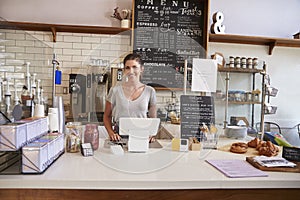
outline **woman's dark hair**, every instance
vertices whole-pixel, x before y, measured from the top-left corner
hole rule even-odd
[[[130,53],[132,54],[129,54],[124,58],[123,63],[125,67],[125,63],[129,60],[134,60],[138,62],[142,67],[144,63],[143,62],[140,55],[134,53]]]

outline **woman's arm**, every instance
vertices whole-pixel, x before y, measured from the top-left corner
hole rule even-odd
[[[149,112],[148,110],[149,114],[148,112],[150,118],[156,118],[157,117],[156,104],[153,104],[149,106]],[[155,136],[151,136],[150,135],[149,140],[150,143],[155,141]]]
[[[148,114],[150,118],[155,118],[157,117],[156,106],[156,94],[154,90],[154,93],[151,95],[153,95],[151,99],[153,100],[149,102],[151,103],[150,104],[148,110]],[[155,142],[155,136],[150,136],[149,138],[149,142]]]
[[[112,128],[112,106],[110,102],[108,101],[106,101],[104,114],[103,119],[104,125],[108,133],[110,139],[116,141],[116,140],[120,140],[121,139],[119,135],[114,132]]]
[[[150,105],[149,108],[149,117],[152,118],[156,118],[157,116],[156,105],[154,104],[152,105]]]
[[[156,93],[155,89],[151,87],[150,98],[148,110],[148,116],[151,118],[155,118],[157,117],[156,102]]]

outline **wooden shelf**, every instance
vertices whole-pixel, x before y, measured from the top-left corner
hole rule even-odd
[[[131,28],[108,27],[92,26],[88,26],[68,25],[53,24],[35,23],[18,22],[0,21],[0,22],[0,29],[12,29],[16,30],[21,29],[19,30],[36,31],[48,31],[52,32],[53,38],[53,42],[56,42],[56,33],[59,32],[63,32],[82,33],[105,34],[111,34],[113,35],[118,34],[131,30]]]
[[[237,68],[233,68],[225,67],[227,68],[222,67],[220,68],[219,66],[218,71],[221,72],[225,72],[240,73],[262,73],[265,71],[262,69],[249,69]]]
[[[252,102],[248,101],[228,101],[229,104],[235,104],[242,105],[246,104],[250,105],[255,104],[261,104],[261,102],[254,102],[250,101]]]
[[[54,43],[56,40],[56,33],[59,32],[85,33],[104,34],[111,34],[113,35],[128,31],[128,32],[133,29],[129,28],[112,27],[90,26],[69,25],[53,24],[37,23],[5,21],[0,21],[0,29],[12,29],[16,30],[17,29],[31,31],[47,31],[52,32]],[[275,46],[290,47],[300,47],[300,39],[293,39],[277,38],[267,37],[251,36],[247,36],[227,34],[209,34],[209,42],[230,43],[242,44],[263,45],[269,47],[269,55],[271,55]]]
[[[236,35],[226,34],[209,34],[209,42],[231,43],[242,44],[261,45],[268,46],[269,48],[269,55],[272,55],[273,50],[275,46],[290,47],[300,47],[300,39],[295,39],[275,38],[269,37],[249,36]]]
[[[258,102],[250,101],[228,101],[229,104],[242,105],[250,105],[257,104],[261,104],[261,102],[256,101]],[[225,103],[227,101],[220,99],[216,99],[215,102],[221,103]]]

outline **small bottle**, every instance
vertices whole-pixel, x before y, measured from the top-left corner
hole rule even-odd
[[[59,66],[57,66],[55,73],[55,84],[60,85],[61,85],[62,73]]]
[[[99,133],[97,124],[86,124],[86,129],[84,135],[84,143],[91,143],[93,150],[97,150],[99,147]]]

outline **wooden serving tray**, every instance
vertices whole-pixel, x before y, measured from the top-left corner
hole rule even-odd
[[[246,157],[246,161],[248,162],[255,167],[263,171],[268,171],[285,172],[289,172],[300,173],[300,162],[294,162],[298,165],[295,167],[267,167],[263,166],[258,163],[254,161],[254,157]]]

